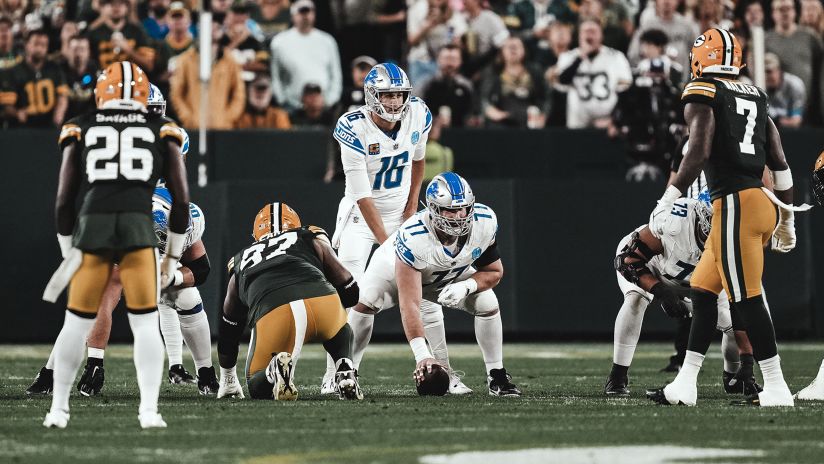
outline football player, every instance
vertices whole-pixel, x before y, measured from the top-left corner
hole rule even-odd
[[[460,309],[474,315],[476,337],[486,365],[488,392],[495,396],[520,396],[520,392],[503,366],[502,327],[498,301],[493,288],[499,283],[503,273],[503,266],[497,250],[496,235],[498,226],[496,215],[488,206],[475,202],[474,194],[465,179],[451,171],[436,175],[425,190],[426,208],[410,218],[377,249],[361,281],[361,298],[351,314],[372,315],[399,304],[404,330],[416,359],[415,378],[420,378],[425,370],[430,370],[432,364],[438,364],[426,343],[421,306],[422,298],[449,307]],[[371,336],[371,330],[362,332],[360,327],[353,327],[356,369]]]
[[[432,125],[432,115],[423,101],[411,95],[412,86],[405,72],[394,63],[381,63],[371,68],[364,81],[365,105],[340,117],[332,135],[340,143],[342,164],[345,175],[345,195],[339,206],[336,229],[332,239],[332,246],[337,249],[339,258],[358,280],[363,273],[373,249],[384,242],[402,223],[416,212],[424,170],[424,160],[427,138]],[[441,306],[425,301],[422,313],[427,337],[436,357],[444,367],[449,367]],[[374,321],[371,314],[349,312],[348,322],[357,333],[371,333]],[[334,365],[329,357],[321,391],[325,394],[334,393]],[[463,394],[471,392],[450,369],[452,378],[450,393]]]
[[[793,406],[793,399],[782,374],[772,322],[762,297],[763,246],[769,242],[777,252],[789,252],[795,245],[792,177],[784,155],[779,133],[767,113],[767,95],[761,89],[736,80],[742,65],[742,50],[737,38],[725,29],[710,29],[696,39],[691,54],[692,81],[686,85],[682,98],[685,104],[684,113],[690,133],[690,143],[677,174],[651,214],[650,227],[659,234],[671,227],[674,204],[704,169],[714,209],[710,234],[703,253],[690,281],[693,318],[685,361],[674,381],[663,388],[647,391],[649,398],[661,404],[697,404],[697,377],[717,325],[717,299],[722,289],[726,290],[732,308],[742,319],[764,378],[763,391],[748,398],[745,403],[763,406]],[[775,180],[775,194],[763,188],[762,176],[765,166],[769,167]],[[776,205],[780,217],[777,222]]]
[[[336,390],[342,399],[363,399],[352,363],[352,331],[346,320],[344,305],[351,306],[358,302],[359,286],[350,272],[337,259],[324,230],[314,226],[302,226],[298,214],[285,203],[271,203],[263,207],[255,217],[252,234],[254,241],[231,259],[228,266],[230,276],[219,329],[218,352],[221,369],[220,386],[217,397],[235,396],[243,397],[242,388],[237,380],[236,367],[239,340],[246,324],[253,329],[246,364],[246,378],[250,396],[256,399],[297,400],[298,392],[294,384],[294,371],[305,341],[320,341],[336,364]]]
[[[638,228],[619,243],[615,264],[619,285],[624,295],[624,302],[617,316],[615,325],[613,366],[604,388],[605,393],[610,396],[625,396],[629,395],[628,382],[628,372],[640,334],[641,327],[646,309],[651,306],[661,308],[670,318],[689,319],[690,309],[684,299],[688,292],[689,278],[702,253],[705,242],[709,234],[712,210],[708,203],[699,200],[682,198],[675,203],[672,213],[679,218],[670,223],[671,229],[659,235],[646,225]],[[728,302],[722,295],[718,300],[718,317],[717,328],[723,332],[722,349],[724,356],[723,384],[728,393],[757,393],[759,387],[755,382],[751,363],[745,363],[741,368]]]
[[[149,80],[138,65],[125,61],[110,64],[98,79],[95,91],[97,109],[64,124],[58,141],[63,153],[55,211],[59,243],[64,260],[47,287],[44,298],[52,302],[69,285],[67,309],[63,326],[55,344],[54,388],[51,408],[42,425],[48,427],[66,428],[69,418],[69,394],[74,377],[81,362],[86,335],[93,324],[114,265],[118,263],[134,340],[134,359],[141,396],[138,416],[141,428],[166,427],[157,409],[163,362],[163,347],[158,328],[157,306],[159,290],[172,284],[183,249],[189,216],[189,197],[185,168],[180,151],[181,142],[175,125],[147,112],[146,108],[149,92]],[[153,189],[162,174],[173,197],[165,256],[158,269],[157,244],[151,213]],[[89,185],[78,214],[74,207],[81,182]]]

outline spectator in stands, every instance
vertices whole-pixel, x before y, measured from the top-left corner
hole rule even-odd
[[[501,49],[501,58],[502,66],[488,70],[482,81],[481,98],[482,106],[487,125],[493,127],[501,127],[542,128],[545,122],[545,84],[538,70],[530,68],[525,61],[525,49],[522,39],[512,35],[504,43]]]
[[[249,22],[251,8],[249,4],[241,1],[232,5],[224,23],[225,34],[223,39],[226,50],[231,52],[233,58],[244,68],[244,80],[252,80],[256,73],[268,72],[269,66],[269,53],[261,38],[255,37],[249,27]]]
[[[663,31],[656,29],[648,29],[640,36],[640,54],[641,60],[637,67],[637,74],[643,74],[650,71],[652,60],[659,60],[662,67],[664,76],[669,80],[672,85],[678,86],[684,78],[683,70],[679,64],[671,59],[666,53],[666,47],[668,43],[668,37]]]
[[[535,37],[544,37],[547,29],[552,22],[559,21],[570,24],[576,24],[579,18],[572,7],[572,2],[565,0],[515,0],[509,5],[505,21],[508,27],[518,32],[519,36],[525,40]]]
[[[251,17],[261,28],[266,42],[270,42],[275,35],[288,29],[290,25],[289,0],[259,0],[258,7],[253,9],[251,13]]]
[[[421,92],[424,100],[445,127],[463,127],[470,123],[475,113],[474,92],[472,83],[459,72],[461,67],[461,48],[455,45],[448,45],[440,49],[438,56],[439,72],[426,86]],[[476,120],[474,125],[478,125]]]
[[[231,129],[243,113],[245,106],[245,86],[241,76],[242,68],[229,54],[225,53],[220,44],[222,36],[221,23],[212,22],[212,32],[213,44],[211,52],[213,57],[211,77],[208,90],[209,98],[209,107],[207,111],[207,126],[212,129]],[[178,57],[175,70],[171,79],[171,100],[179,120],[185,127],[198,129],[200,120],[201,84],[199,77],[199,69],[200,51],[197,46],[193,46]]]
[[[763,7],[759,0],[742,0],[737,3],[735,9],[735,20],[736,26],[732,31],[740,41],[744,49],[744,57],[748,56],[747,52],[751,46],[751,31],[753,27],[765,27],[765,19]]]
[[[785,127],[797,127],[801,125],[806,102],[806,91],[802,80],[798,77],[783,70],[778,56],[773,53],[766,53],[765,61],[766,90],[769,96],[769,115],[778,126]]]
[[[550,25],[548,34],[549,40],[549,46],[546,63],[545,80],[551,84],[553,78],[554,68],[558,60],[558,57],[569,50],[572,43],[572,26],[568,24],[557,21]],[[566,118],[567,96],[565,92],[559,91],[550,85],[548,89],[547,108],[547,126],[566,127]]]
[[[92,53],[98,61],[99,68],[104,69],[113,62],[127,60],[136,63],[146,72],[150,72],[154,69],[155,51],[142,27],[128,20],[129,4],[127,0],[98,0],[100,11],[99,25],[88,31],[88,35],[92,48]]]
[[[160,54],[164,57],[167,62],[167,68],[169,72],[174,72],[175,67],[174,62],[178,56],[190,48],[194,42],[194,37],[191,31],[191,13],[181,1],[171,3],[168,15],[169,32],[165,37],[160,48]]]
[[[772,14],[775,24],[775,29],[766,33],[765,46],[767,51],[772,52],[781,57],[782,70],[797,76],[802,80],[805,88],[811,96],[820,96],[821,92],[818,87],[821,79],[814,80],[820,75],[824,47],[820,38],[807,28],[799,27],[796,23],[796,8],[793,0],[774,0],[772,4]],[[819,109],[821,108],[819,101],[808,101],[808,106]]]
[[[2,0],[0,3],[0,16],[4,16],[10,19],[13,24],[13,33],[17,35],[23,32],[25,17],[31,10],[28,0]]]
[[[479,73],[494,61],[500,47],[509,35],[509,32],[501,17],[492,11],[485,8],[483,0],[464,0],[464,6],[468,24],[468,30],[465,36],[466,59],[462,66],[462,70],[465,75],[475,79]]]
[[[664,31],[669,39],[669,54],[674,54],[673,58],[681,65],[682,69],[688,69],[689,54],[696,38],[701,32],[696,23],[677,12],[678,0],[655,0],[653,12],[647,15],[647,10],[642,14],[642,18],[630,44],[628,52],[628,57],[632,63],[637,64],[640,59],[640,37],[646,30],[655,29]]]
[[[334,112],[329,108],[325,106],[325,100],[322,89],[318,84],[312,83],[307,83],[303,88],[301,100],[302,106],[294,112],[291,118],[294,126],[307,127],[319,127],[331,129],[334,125],[337,118]]]
[[[25,101],[25,121],[26,127],[46,128],[59,127],[63,122],[68,104],[67,95],[68,91],[64,74],[57,63],[47,60],[48,48],[48,35],[42,30],[30,32],[26,39],[24,57],[23,61],[9,71],[12,75],[11,80],[14,84],[18,102]]]
[[[365,95],[363,89],[365,77],[369,72],[377,63],[375,59],[369,56],[358,56],[352,62],[351,71],[352,85],[344,89],[340,104],[340,112],[344,113],[355,110],[365,104]]]
[[[567,92],[567,128],[583,128],[588,127],[607,128],[611,121],[610,115],[618,99],[618,94],[627,88],[632,83],[632,76],[630,66],[625,56],[617,50],[602,45],[602,29],[598,22],[591,20],[583,20],[579,26],[578,47],[561,55],[555,68],[551,75],[551,79],[557,90]]]
[[[13,21],[7,16],[0,16],[0,72],[12,68],[22,61],[22,53],[15,45],[13,33]]]
[[[303,90],[307,83],[312,82],[320,86],[325,102],[325,106],[331,108],[340,100],[342,88],[342,79],[339,53],[336,41],[331,35],[315,28],[315,6],[311,0],[298,0],[290,6],[294,26],[286,31],[275,36],[271,43],[271,62],[272,86],[275,97],[286,109],[293,110],[301,107]]]
[[[144,29],[149,37],[156,40],[160,40],[164,38],[169,31],[168,18],[167,14],[170,7],[170,0],[148,0],[147,5],[147,17],[143,19],[142,24]]]
[[[805,26],[811,29],[820,37],[824,34],[824,9],[820,0],[801,0],[801,11],[799,23],[801,26]]]
[[[697,4],[694,9],[693,17],[697,22],[700,33],[712,28],[718,28],[728,30],[733,29],[733,22],[724,17],[725,12],[724,7],[720,0],[700,0]]]
[[[340,51],[341,59],[348,62],[355,57],[362,54],[376,56],[382,45],[376,44],[380,39],[375,36],[376,28],[376,14],[375,3],[381,3],[370,0],[345,0],[329,2],[335,19],[335,35]]]
[[[623,54],[627,49],[631,35],[628,31],[627,23],[628,19],[625,8],[620,4],[612,2],[609,11],[605,10],[605,7],[601,0],[583,0],[578,12],[580,20],[591,19],[595,20],[601,24],[604,37],[603,41],[604,45],[622,52]]]
[[[68,55],[66,60],[61,63],[68,87],[68,108],[65,115],[67,120],[86,112],[95,107],[94,91],[96,83],[96,78],[98,70],[91,58],[91,48],[88,38],[83,36],[76,36],[68,40]]]
[[[57,51],[49,57],[52,60],[61,63],[61,65],[67,61],[71,55],[70,48],[70,43],[71,39],[80,33],[77,23],[70,21],[63,22],[63,24],[57,37],[58,44]]]
[[[259,74],[249,84],[247,88],[247,102],[245,111],[238,121],[234,124],[237,129],[290,129],[291,125],[288,113],[276,105],[273,98],[271,88],[271,78],[265,74]]]
[[[461,39],[468,29],[464,16],[454,11],[449,4],[448,0],[418,0],[409,7],[407,19],[407,30],[409,46],[408,63],[408,73],[410,80],[414,86],[421,87],[437,73],[437,50],[448,44],[460,44]]]
[[[381,57],[383,61],[401,62],[404,58],[404,52],[406,47],[407,33],[407,4],[406,0],[386,0],[381,7],[381,2],[373,2],[378,8],[376,12],[376,22],[375,41],[381,47],[376,51],[381,52],[377,56]]]

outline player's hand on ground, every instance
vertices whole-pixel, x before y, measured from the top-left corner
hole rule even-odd
[[[440,293],[437,300],[439,304],[449,307],[454,307],[456,306],[471,293],[472,289],[469,283],[469,281],[474,279],[467,279],[467,280],[447,285]]]
[[[782,253],[786,253],[795,248],[796,242],[796,234],[793,220],[783,220],[778,225],[773,233],[771,240],[771,249],[776,252]]]
[[[425,373],[431,373],[432,369],[432,365],[440,365],[434,358],[426,358],[418,362],[415,369],[413,373],[413,379],[416,381],[423,381]]]
[[[658,282],[650,291],[654,296],[650,305],[654,307],[659,306],[669,317],[676,318],[685,318],[689,317],[689,311],[683,299],[677,295],[675,291],[662,282]]]
[[[161,262],[160,268],[161,278],[161,288],[164,289],[168,287],[173,283],[175,274],[177,270],[178,259],[166,255]]]
[[[241,399],[245,398],[242,387],[239,382],[236,375],[233,373],[222,373],[219,382],[219,388],[217,394],[217,400],[226,397],[235,397]]]

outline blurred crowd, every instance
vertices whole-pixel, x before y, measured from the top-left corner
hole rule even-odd
[[[213,14],[210,31],[198,31],[198,1],[144,0],[0,0],[0,126],[5,127],[53,127],[91,107],[96,74],[112,61],[129,60],[139,64],[167,97],[169,113],[187,127],[198,128],[201,97],[199,34],[212,34],[212,72],[208,87],[208,128],[219,129],[331,127],[339,115],[363,104],[362,79],[375,63],[389,60],[405,67],[418,95],[428,103],[439,127],[504,127],[538,129],[549,126],[604,129],[627,144],[635,161],[662,165],[674,149],[682,127],[678,102],[683,84],[689,77],[688,54],[696,35],[711,27],[725,28],[737,34],[745,49],[745,63],[750,61],[752,29],[757,26],[766,30],[766,83],[772,118],[782,126],[822,125],[824,118],[822,63],[824,20],[822,0],[527,0],[206,0]]]

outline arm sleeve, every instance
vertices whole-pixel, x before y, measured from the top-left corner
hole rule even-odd
[[[341,159],[345,177],[345,189],[348,195],[355,201],[364,198],[372,196],[372,191],[369,180],[366,163],[365,155],[353,150],[341,142]]]
[[[413,161],[417,161],[425,159],[426,150],[426,146],[428,138],[428,131],[423,133],[420,137],[418,144],[415,146],[415,150],[412,159]]]

